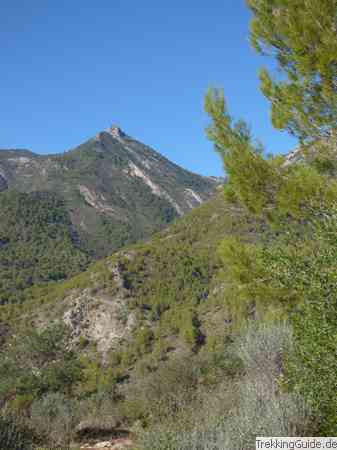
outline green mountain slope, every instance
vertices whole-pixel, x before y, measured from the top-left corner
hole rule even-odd
[[[73,226],[93,258],[105,256],[124,245],[148,237],[188,211],[202,203],[214,193],[218,180],[193,174],[172,163],[150,148],[126,135],[117,126],[105,131],[76,148],[64,154],[41,156],[25,150],[0,150],[0,191],[9,188],[25,193],[39,191],[47,191],[55,194],[64,201],[64,205],[69,213]]]
[[[17,319],[22,315],[30,317],[34,323],[43,325],[56,318],[63,319],[70,325],[76,338],[84,338],[89,342],[95,343],[102,354],[117,348],[124,342],[127,347],[136,348],[133,340],[138,339],[136,331],[143,326],[160,339],[166,335],[192,347],[197,343],[198,337],[212,330],[206,312],[218,311],[217,297],[222,297],[222,269],[216,251],[222,239],[228,235],[243,235],[250,240],[255,240],[261,225],[251,220],[244,211],[225,202],[221,191],[212,199],[152,238],[149,242],[128,247],[93,265],[85,272],[64,283],[49,284],[43,287],[34,287],[25,291],[25,304],[18,306],[13,305],[1,308],[3,320]],[[216,314],[216,320],[225,320],[224,311]],[[201,322],[194,329],[193,323]],[[214,318],[210,312],[210,321]],[[190,324],[192,331],[188,329]]]
[[[37,283],[68,278],[82,271],[94,260],[110,254],[124,245],[147,238],[213,195],[220,180],[200,176],[187,171],[172,163],[150,148],[127,136],[118,128],[114,127],[98,135],[75,149],[61,155],[39,156],[27,150],[0,150],[0,300],[19,302],[22,290]]]
[[[78,236],[74,230],[68,213],[64,206],[64,202],[51,193],[46,192],[20,193],[13,191],[6,191],[0,195],[0,303],[19,300],[22,291],[33,284],[55,280],[63,279],[70,275],[74,275],[86,267],[89,259],[85,252],[81,250]]]

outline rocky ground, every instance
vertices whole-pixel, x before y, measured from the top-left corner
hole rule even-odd
[[[84,444],[79,448],[82,450],[94,450],[98,449],[115,450],[123,450],[132,449],[134,444],[130,438],[119,438],[115,439],[106,441],[100,441],[93,444],[93,443]]]

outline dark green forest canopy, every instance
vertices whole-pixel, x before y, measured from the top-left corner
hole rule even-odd
[[[20,300],[22,290],[30,286],[43,282],[62,280],[85,269],[89,261],[87,254],[81,248],[81,244],[71,222],[63,201],[53,194],[48,192],[20,193],[13,191],[7,191],[0,194],[0,293],[1,303]]]

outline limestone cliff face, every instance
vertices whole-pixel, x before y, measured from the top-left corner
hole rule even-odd
[[[178,217],[183,215],[194,207],[199,205],[212,196],[219,183],[218,179],[211,177],[203,177],[185,170],[171,162],[149,147],[130,137],[117,126],[113,126],[109,129],[101,132],[78,147],[63,154],[53,155],[38,155],[26,150],[0,150],[0,192],[8,188],[13,188],[21,192],[51,191],[64,200],[74,226],[86,248],[95,258],[107,255],[126,244],[149,237],[152,233],[161,229]]]
[[[97,351],[104,357],[109,350],[117,347],[122,339],[127,339],[137,325],[135,316],[133,312],[129,311],[128,304],[129,291],[123,286],[125,285],[117,264],[108,264],[108,269],[111,275],[111,282],[114,287],[108,294],[98,282],[97,286],[93,281],[94,288],[89,288],[79,291],[75,290],[68,295],[63,302],[64,313],[63,314],[63,320],[70,328],[74,344],[79,343],[81,339],[90,342],[95,343]]]
[[[128,312],[125,299],[117,296],[107,296],[102,293],[92,295],[90,290],[83,290],[80,295],[74,294],[67,299],[66,311],[63,316],[63,320],[71,329],[73,341],[78,344],[82,339],[95,343],[98,352],[103,355],[111,349],[117,347],[120,341],[128,337],[132,331],[136,324],[134,315]]]

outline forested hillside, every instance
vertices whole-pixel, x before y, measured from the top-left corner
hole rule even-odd
[[[67,281],[32,286],[22,292],[21,304],[8,303],[0,307],[0,400],[6,413],[0,419],[0,429],[8,442],[15,431],[22,437],[22,450],[30,449],[33,441],[61,445],[108,439],[112,447],[121,437],[137,450],[254,450],[256,436],[334,436],[337,432],[337,255],[336,251],[337,207],[337,39],[337,0],[310,1],[306,0],[247,0],[252,13],[251,42],[258,52],[273,54],[281,77],[275,78],[265,70],[261,72],[262,91],[271,102],[273,124],[277,128],[291,132],[300,141],[297,150],[289,156],[267,156],[245,121],[232,118],[222,89],[210,89],[205,99],[205,110],[211,119],[207,132],[224,164],[228,179],[216,196],[152,237],[149,241],[126,246]]]
[[[74,149],[61,155],[40,156],[26,150],[0,150],[0,302],[20,302],[24,288],[49,281],[66,279],[84,270],[92,262],[127,244],[146,239],[213,195],[220,180],[204,177],[187,171],[172,163],[150,148],[127,136],[116,126],[109,130],[100,133],[94,138]]]
[[[6,191],[0,195],[0,303],[19,302],[24,289],[39,283],[64,279],[85,269],[90,258],[83,249],[78,236],[72,225],[70,218],[63,201],[53,194],[48,192],[20,193],[13,191]]]

